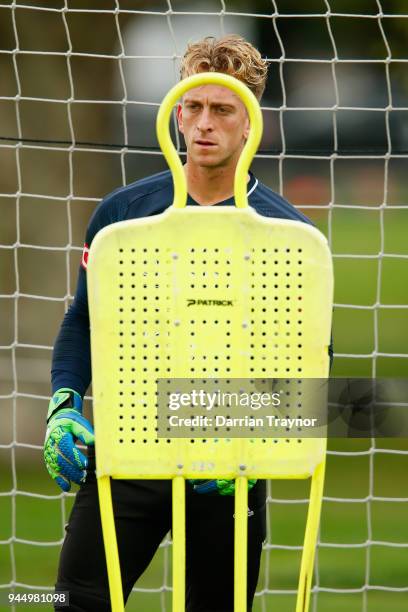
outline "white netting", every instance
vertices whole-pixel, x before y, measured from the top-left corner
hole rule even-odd
[[[72,495],[60,495],[42,467],[42,446],[52,345],[64,312],[73,296],[86,223],[96,203],[110,190],[165,168],[154,134],[154,118],[162,96],[177,79],[178,60],[188,41],[229,31],[243,34],[270,60],[270,82],[263,101],[265,136],[253,168],[259,178],[308,214],[328,237],[334,252],[336,283],[334,322],[335,358],[333,374],[353,376],[406,376],[408,331],[407,249],[408,191],[406,185],[408,86],[406,36],[408,32],[408,15],[404,2],[314,0],[304,9],[300,3],[273,0],[193,2],[184,0],[144,2],[130,0],[25,2],[0,2],[0,293],[0,399],[2,404],[0,438],[0,588],[51,589]],[[408,563],[408,532],[406,526],[408,450],[402,443],[374,439],[331,445],[313,592],[313,610],[401,610],[408,606],[408,581],[403,569]],[[293,609],[307,498],[306,487],[273,482],[268,497],[268,532],[255,609]],[[132,597],[145,610],[166,609],[171,582],[169,545],[167,540]]]

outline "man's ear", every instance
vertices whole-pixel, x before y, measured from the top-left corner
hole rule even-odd
[[[182,110],[182,104],[178,103],[176,112],[178,125],[179,130],[183,135],[184,133],[183,123]]]

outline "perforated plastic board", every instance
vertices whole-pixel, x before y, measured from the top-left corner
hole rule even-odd
[[[299,222],[267,218],[259,215],[250,208],[210,207],[189,207],[182,209],[169,208],[162,215],[112,224],[98,233],[91,247],[88,268],[88,286],[92,339],[94,417],[97,439],[97,475],[109,474],[116,477],[137,477],[166,478],[180,473],[189,477],[237,476],[240,465],[245,464],[247,476],[270,477],[310,475],[324,455],[326,443],[324,439],[205,439],[157,439],[156,382],[157,378],[257,378],[277,377],[326,378],[329,369],[328,347],[330,336],[333,286],[331,257],[325,238],[315,228]]]

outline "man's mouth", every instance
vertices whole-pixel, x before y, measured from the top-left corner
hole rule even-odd
[[[199,139],[195,141],[195,145],[196,144],[202,147],[211,147],[216,146],[216,144],[215,142],[203,139]]]

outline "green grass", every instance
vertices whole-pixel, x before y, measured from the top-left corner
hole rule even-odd
[[[376,345],[376,322],[374,309],[361,310],[335,307],[333,314],[333,333],[335,352],[341,353],[369,355],[365,358],[337,357],[332,372],[332,376],[373,376],[373,362],[371,354],[375,350],[381,353],[396,354],[408,354],[408,309],[378,309],[378,336]],[[335,298],[335,304],[348,304],[372,307],[377,302],[383,305],[408,305],[408,259],[388,258],[364,259],[338,258],[334,257]],[[391,206],[384,214],[383,229],[385,239],[381,244],[380,212],[376,210],[359,210],[335,209],[332,214],[331,224],[332,234],[332,251],[334,255],[378,255],[382,247],[385,254],[408,255],[408,243],[406,239],[407,215],[405,210],[393,210]],[[376,377],[408,377],[408,358],[377,357],[375,373]],[[328,234],[328,214],[319,212],[309,215],[323,233]]]
[[[360,590],[365,583],[368,549],[364,544],[370,536],[366,503],[326,501],[323,507],[321,525],[321,539],[324,543],[358,545],[342,548],[320,547],[318,555],[319,583],[322,588]],[[62,500],[32,498],[18,495],[15,502],[16,534],[18,538],[55,543],[51,546],[41,547],[18,543],[14,545],[17,581],[34,585],[51,585],[54,580],[58,559],[59,541],[63,536],[62,507],[68,516],[73,497]],[[365,455],[330,455],[328,456],[325,496],[344,498],[364,498],[369,492],[370,459]],[[370,549],[370,571],[369,582],[371,586],[407,587],[408,547],[397,548],[372,545]],[[300,551],[273,549],[264,551],[258,589],[296,589],[300,559]],[[371,540],[398,543],[408,543],[408,523],[406,519],[406,503],[375,501],[370,503],[371,515]],[[268,544],[298,546],[302,544],[306,513],[306,504],[281,504],[273,503],[269,505],[270,534]],[[397,497],[408,497],[408,483],[407,478],[408,456],[379,454],[374,461],[373,493],[378,496]],[[317,612],[361,612],[364,594],[358,593],[319,593]],[[168,568],[167,585],[171,585],[171,549],[161,548],[137,586],[141,588],[159,590],[164,584],[164,559],[166,554]],[[378,612],[386,606],[390,611],[401,612],[408,608],[408,592],[369,591],[367,595],[367,612]],[[18,468],[19,490],[54,495],[58,492],[44,470]],[[126,610],[152,612],[161,609],[162,597],[170,610],[171,593],[132,593]],[[287,499],[306,498],[310,484],[306,481],[272,481],[271,485],[272,499]],[[256,598],[253,612],[260,612],[264,609],[285,612],[294,611],[294,597],[290,595],[266,595]],[[0,539],[7,539],[12,532],[12,503],[10,497],[0,497]],[[0,582],[4,583],[12,579],[10,546],[1,545],[0,550]],[[332,450],[362,451],[368,449],[368,442],[336,440],[330,446]],[[377,441],[380,448],[408,449],[408,441],[383,441]],[[37,609],[51,609],[39,605]]]

